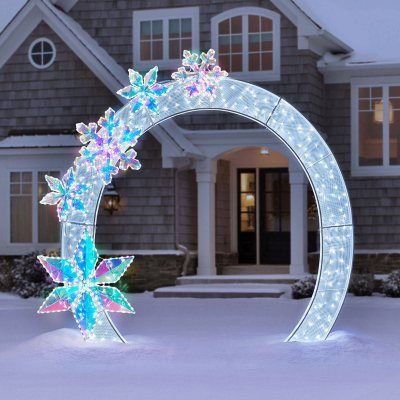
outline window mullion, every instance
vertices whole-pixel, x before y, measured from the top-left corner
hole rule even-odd
[[[249,56],[248,49],[248,15],[246,14],[242,16],[242,48],[243,52],[242,56],[243,64],[243,72],[248,72],[248,60]]]
[[[32,171],[32,191],[31,189],[32,197],[32,243],[36,245],[37,243],[38,245],[38,217],[39,219],[38,212],[38,200],[37,202],[38,194],[38,171],[33,170],[35,171]]]
[[[162,24],[163,40],[162,38],[163,44],[163,60],[169,60],[169,18],[162,18]]]
[[[384,85],[386,86],[383,86],[383,144],[382,142],[383,150],[383,165],[387,167],[388,166],[390,165],[389,158],[390,160],[389,152],[390,154],[389,133],[389,108],[388,103],[389,105],[388,96],[388,85]]]

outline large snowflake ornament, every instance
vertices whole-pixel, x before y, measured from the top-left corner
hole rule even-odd
[[[144,77],[138,72],[132,69],[128,69],[129,75],[130,85],[118,90],[117,93],[130,100],[131,106],[131,111],[134,113],[143,108],[145,108],[153,112],[158,112],[158,107],[157,98],[167,93],[168,87],[157,82],[158,67],[156,66],[146,73]]]
[[[190,97],[204,94],[208,96],[212,99],[215,97],[219,80],[227,76],[229,74],[216,65],[215,52],[212,48],[206,53],[201,53],[200,56],[185,49],[183,53],[182,67],[179,67],[178,70],[171,75],[172,79],[182,83]]]
[[[127,146],[132,147],[137,143],[136,139],[141,133],[140,129],[132,129],[125,125],[121,124],[119,119],[117,118],[114,109],[110,108],[105,112],[105,116],[100,118],[97,123],[89,123],[89,126],[82,123],[77,124],[76,129],[81,134],[80,139],[85,145],[80,151],[81,157],[77,159],[77,164],[87,163],[94,166],[95,170],[99,171],[101,178],[105,184],[111,183],[112,176],[118,172],[118,162],[120,162],[120,169],[125,169],[126,164],[133,169],[140,169],[140,162],[131,158],[137,154],[129,149],[126,153]]]
[[[111,283],[116,283],[125,272],[135,257],[124,257],[105,259],[95,268],[98,258],[98,254],[89,232],[85,231],[71,259],[66,259],[58,257],[51,257],[39,256],[38,259],[54,281],[63,285],[54,289],[46,299],[38,311],[40,313],[58,312],[71,310],[80,329],[85,339],[91,339],[94,335],[94,330],[97,324],[101,323],[100,314],[105,311],[109,312],[134,313],[134,309],[119,290],[115,287],[104,285]]]
[[[83,183],[77,182],[77,178],[73,168],[71,166],[61,180],[57,178],[46,175],[45,178],[49,186],[52,191],[44,196],[40,201],[41,204],[50,205],[57,205],[57,212],[60,221],[64,221],[71,210],[85,213],[85,206],[81,198],[89,188],[89,186]]]

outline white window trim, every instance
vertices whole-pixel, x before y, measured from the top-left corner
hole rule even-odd
[[[233,78],[249,81],[280,81],[280,68],[281,64],[280,49],[280,14],[264,8],[254,7],[239,7],[221,13],[215,16],[211,20],[211,47],[216,50],[217,57],[218,59],[218,24],[223,20],[237,16],[242,16],[243,42],[243,72],[232,72],[228,71]],[[243,18],[249,15],[257,15],[271,19],[273,23],[273,67],[272,71],[248,71],[248,18]]]
[[[180,65],[182,57],[175,59],[169,59],[168,55],[169,53],[168,26],[169,27],[168,21],[171,19],[180,18],[192,18],[192,49],[186,49],[195,52],[199,52],[200,47],[199,38],[199,7],[182,7],[180,8],[156,9],[133,11],[133,66],[135,70],[144,71],[158,65],[160,70],[172,70],[177,69]],[[140,60],[140,22],[145,21],[151,21],[155,20],[163,20],[163,60],[149,60],[144,61]]]
[[[359,153],[358,110],[358,87],[371,86],[383,87],[383,93],[384,97],[388,86],[395,84],[400,86],[400,76],[391,76],[389,77],[378,77],[356,78],[351,79],[351,175],[356,177],[371,176],[396,176],[400,175],[400,166],[389,166],[389,131],[386,125],[383,126],[383,166],[359,166]],[[383,111],[387,113],[388,109]]]
[[[45,37],[41,37],[33,41],[30,46],[28,51],[28,55],[30,63],[36,68],[39,69],[45,69],[49,67],[54,63],[56,56],[56,48],[53,42],[49,39]],[[43,41],[47,43],[51,46],[53,54],[50,60],[47,64],[42,65],[38,64],[33,60],[32,55],[31,53],[33,48],[37,43]]]

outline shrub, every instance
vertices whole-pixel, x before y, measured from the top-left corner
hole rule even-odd
[[[33,297],[45,297],[55,286],[52,280],[37,259],[39,253],[33,252],[17,258],[5,265],[4,263],[0,265],[0,285],[2,291],[9,291],[15,293],[24,298]],[[54,256],[56,252],[52,251],[49,255]]]
[[[316,278],[311,275],[299,280],[292,285],[292,297],[295,299],[299,299],[311,297],[314,291],[316,283]]]
[[[373,274],[354,274],[351,278],[349,288],[349,292],[353,293],[356,296],[372,296],[374,289],[374,278]]]
[[[400,297],[400,270],[396,270],[396,271],[391,272],[386,280],[384,280],[383,285],[383,291],[386,296],[393,297]]]

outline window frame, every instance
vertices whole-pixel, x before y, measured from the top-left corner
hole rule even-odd
[[[192,49],[186,49],[191,51],[198,52],[200,47],[199,36],[199,7],[186,7],[159,9],[141,10],[133,11],[133,68],[140,71],[144,71],[157,65],[160,70],[175,70],[180,64],[182,57],[175,59],[169,59],[169,20],[174,19],[191,18],[192,22]],[[140,58],[140,23],[144,21],[153,21],[156,20],[163,20],[163,35],[162,39],[163,45],[163,60],[146,60],[142,61]]]
[[[33,66],[38,69],[44,69],[48,68],[54,63],[56,56],[56,48],[53,42],[49,38],[43,37],[41,37],[36,39],[31,43],[29,47],[28,54],[29,60],[32,65]],[[46,64],[42,65],[38,64],[33,60],[32,55],[32,53],[33,47],[38,43],[43,41],[47,43],[51,46],[52,50],[52,56],[50,61]]]
[[[243,67],[243,72],[232,72],[228,71],[232,77],[248,81],[255,81],[259,82],[268,81],[280,81],[281,54],[280,41],[280,14],[268,9],[259,7],[237,7],[221,13],[211,18],[211,47],[215,49],[218,57],[218,24],[226,19],[238,16],[242,16],[243,53],[242,63]],[[271,19],[273,23],[272,37],[273,47],[273,69],[270,71],[249,71],[248,66],[249,51],[248,50],[248,38],[249,34],[248,27],[248,15],[255,15]]]
[[[359,166],[359,115],[358,102],[359,98],[358,91],[359,87],[382,87],[383,91],[383,98],[384,104],[387,104],[389,86],[400,86],[400,76],[392,76],[390,77],[377,77],[355,78],[351,79],[351,175],[356,177],[379,176],[395,176],[400,175],[400,165],[390,165],[390,159],[389,126],[383,122],[383,135],[382,139],[383,155],[383,165],[377,166]],[[384,120],[388,118],[389,111],[386,106],[384,109]]]
[[[39,172],[46,172],[50,170],[60,173],[59,174],[62,178],[64,171],[59,167],[47,169],[42,167],[30,168],[20,168],[17,167],[13,168],[8,168],[6,171],[7,177],[6,205],[8,212],[8,216],[5,222],[6,240],[6,245],[8,246],[17,248],[32,247],[36,249],[45,248],[52,248],[60,246],[60,241],[56,242],[39,242],[39,210],[38,187],[39,182],[38,177]],[[32,173],[32,189],[31,193],[32,199],[32,242],[12,242],[11,239],[11,184],[11,172],[28,172]],[[61,230],[61,223],[60,228]]]

